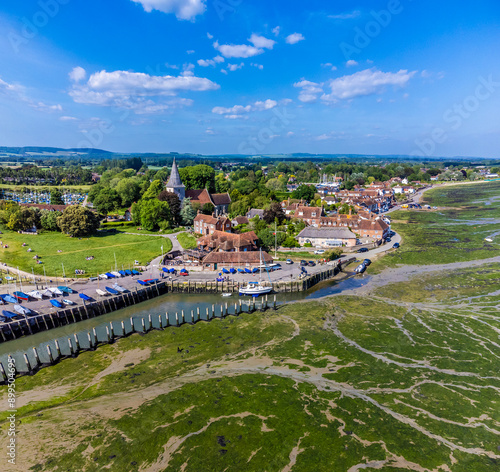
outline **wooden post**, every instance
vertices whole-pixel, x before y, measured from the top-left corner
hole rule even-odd
[[[87,337],[89,344],[89,349],[93,350],[93,344],[92,339],[90,333],[91,332],[87,332]]]
[[[207,306],[206,311],[206,317],[207,321],[210,320],[209,309]]]
[[[144,318],[141,318],[141,324],[143,333],[146,333],[145,320]]]
[[[243,300],[239,299],[239,305],[238,314],[241,314],[242,310],[242,301]]]
[[[35,359],[36,365],[35,363],[35,368],[39,366],[40,365],[40,361],[38,353],[36,348],[34,347],[33,346],[33,351]]]
[[[60,359],[61,357],[61,352],[58,340],[56,338],[55,343],[55,344],[57,355],[57,359]]]
[[[170,326],[168,312],[166,312],[166,327],[169,327]]]
[[[197,310],[197,319],[199,322],[200,318],[200,308],[198,305]]]
[[[93,346],[97,347],[99,341],[98,340],[98,339],[95,327],[93,329],[93,333],[95,345]]]
[[[3,342],[7,342],[6,341],[5,335],[2,328],[0,326],[0,334],[1,332]]]
[[[110,336],[109,327],[107,326],[105,327],[106,333],[106,339],[107,343],[110,343]]]
[[[33,372],[32,371],[32,369],[27,355],[26,353],[22,356],[24,356],[24,360],[27,367],[29,373]]]
[[[163,326],[161,314],[159,316],[158,314],[159,328],[159,329],[163,329]]]
[[[71,338],[68,338],[68,344],[70,352],[70,355],[73,356],[74,354],[73,348],[71,340]]]
[[[181,324],[184,324],[185,323],[185,319],[184,310],[182,310],[181,313]]]
[[[110,322],[110,334],[111,340],[114,340],[114,331],[112,322]]]
[[[0,363],[0,371],[2,375],[2,379],[4,383],[5,382],[7,381],[7,376],[4,368],[2,363]]]
[[[80,345],[78,337],[76,333],[74,335],[75,345],[75,349],[77,354],[80,350]]]
[[[276,310],[277,308],[277,298],[275,294],[274,296],[273,309]]]
[[[54,361],[52,353],[50,346],[51,345],[47,345],[46,347],[49,359],[49,361],[51,365],[54,364]]]
[[[131,333],[134,333],[135,331],[134,323],[133,321],[133,317],[130,317],[131,329]]]
[[[212,304],[212,313],[211,318],[214,318],[215,316],[215,304]]]
[[[125,337],[126,335],[125,325],[123,319],[121,322],[122,334],[122,336]]]
[[[178,314],[176,311],[175,318],[176,322],[176,326],[179,326],[179,319]]]
[[[225,306],[225,316],[228,316],[228,304],[226,301]]]
[[[149,332],[152,328],[152,318],[150,313],[148,316],[148,330]]]

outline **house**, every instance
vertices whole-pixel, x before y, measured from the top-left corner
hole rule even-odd
[[[307,227],[299,233],[297,237],[300,245],[303,246],[308,243],[315,247],[327,248],[340,247],[346,246],[351,247],[355,246],[357,239],[355,234],[347,228],[321,228]]]
[[[263,219],[264,211],[263,209],[250,209],[246,215],[246,216],[249,220],[257,216],[260,218],[258,219]]]
[[[258,238],[254,231],[240,234],[230,233],[217,230],[210,234],[202,237],[197,240],[199,250],[225,252],[244,252],[257,251],[257,244]]]
[[[387,237],[391,227],[380,218],[375,219],[368,220],[366,219],[360,219],[356,228],[356,232],[362,237],[367,237],[372,238],[376,240],[381,240]]]
[[[311,226],[319,226],[320,218],[324,216],[324,212],[323,207],[314,207],[298,206],[293,215],[294,218],[299,219],[303,221],[307,224]]]
[[[27,203],[23,203],[19,205],[23,207],[36,208],[41,210],[56,211],[60,211],[62,212],[67,208],[71,205],[63,205],[41,204]]]
[[[205,236],[210,235],[217,231],[230,233],[232,229],[232,223],[228,218],[224,217],[216,217],[211,215],[207,215],[199,213],[194,220],[194,232]]]
[[[242,224],[247,224],[249,223],[249,219],[247,217],[243,216],[237,216],[230,222],[234,225],[232,226],[244,225]]]
[[[203,266],[211,270],[216,270],[224,268],[253,267],[257,267],[262,263],[270,264],[273,262],[273,258],[266,252],[262,251],[262,253],[257,251],[249,252],[221,252],[213,251],[202,259]]]

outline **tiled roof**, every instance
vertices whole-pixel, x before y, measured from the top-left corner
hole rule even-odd
[[[20,206],[32,208],[37,208],[41,210],[59,211],[63,211],[68,207],[71,205],[58,205],[46,204],[42,204],[25,203]]]
[[[356,235],[346,228],[321,228],[307,227],[299,233],[298,238],[324,238],[347,239],[356,239]]]
[[[174,157],[171,173],[168,181],[166,187],[169,188],[184,187],[180,177],[176,163],[175,159]]]
[[[227,205],[231,204],[231,199],[228,193],[223,193],[221,194],[211,194],[212,202],[213,200],[214,205]]]
[[[190,198],[191,199],[191,203],[198,203],[202,205],[206,204],[207,203],[213,203],[209,193],[206,189],[202,189],[204,190],[187,190],[185,193],[186,198]]]

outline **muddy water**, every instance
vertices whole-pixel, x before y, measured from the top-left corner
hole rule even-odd
[[[21,371],[27,370],[23,356],[24,352],[28,355],[30,362],[34,362],[33,346],[37,348],[41,362],[49,362],[46,345],[50,346],[54,357],[56,353],[55,340],[58,340],[62,355],[70,355],[68,338],[71,338],[74,349],[75,345],[74,337],[76,333],[81,349],[89,348],[88,333],[94,338],[92,332],[95,327],[98,340],[104,342],[107,338],[106,328],[112,323],[115,335],[121,335],[123,331],[122,326],[122,320],[127,333],[131,331],[131,323],[134,323],[135,330],[142,331],[142,318],[148,327],[150,314],[153,327],[159,327],[159,316],[161,316],[162,324],[166,325],[166,315],[171,325],[176,323],[176,312],[180,320],[182,311],[187,322],[191,321],[192,311],[195,317],[199,308],[201,319],[207,319],[207,309],[210,316],[214,304],[216,318],[221,316],[222,305],[228,304],[228,314],[235,314],[235,304],[242,300],[242,307],[245,312],[248,308],[249,298],[239,297],[235,294],[225,299],[219,294],[166,294],[166,295],[114,312],[98,317],[54,329],[0,344],[0,360],[6,367],[8,354],[16,360],[17,369]],[[339,281],[325,282],[317,285],[307,292],[277,294],[277,300],[278,304],[288,303],[296,301],[314,299],[336,294],[363,286],[368,283],[371,277],[365,274],[364,276],[349,277]],[[256,308],[259,309],[263,300],[259,297],[256,301]],[[270,295],[268,299],[269,305],[273,303],[274,295]]]

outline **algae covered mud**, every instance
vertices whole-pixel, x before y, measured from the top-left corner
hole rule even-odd
[[[398,228],[404,239],[401,257],[383,258],[369,283],[331,297],[285,304],[276,311],[270,310],[127,337],[16,381],[16,427],[19,440],[16,463],[5,468],[10,471],[229,471],[316,471],[355,472],[360,470],[482,472],[500,470],[500,318],[500,264],[492,245],[482,245],[469,226],[453,225],[454,237],[463,243],[451,242],[448,252],[436,250],[432,267],[419,237],[412,237],[410,231],[423,231],[430,222],[410,212],[401,212],[399,219],[413,221]],[[475,204],[476,210],[461,208],[443,211],[444,218],[473,218],[472,211],[491,218],[498,211],[491,205]],[[1,416],[3,433],[10,427],[7,411]],[[409,265],[420,254],[422,263]],[[447,237],[449,229],[442,227],[442,237]],[[480,200],[472,193],[468,201]],[[475,231],[492,230],[483,226]]]

